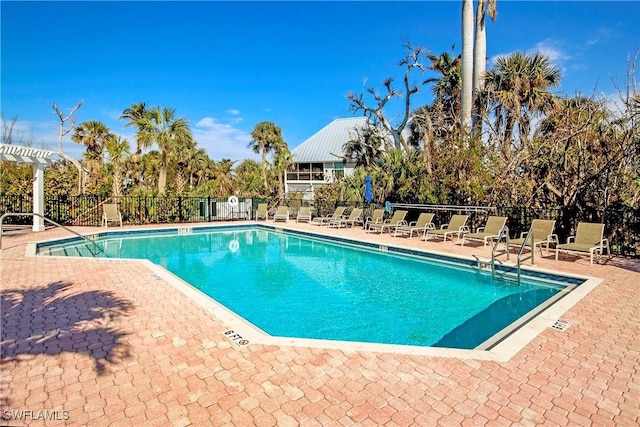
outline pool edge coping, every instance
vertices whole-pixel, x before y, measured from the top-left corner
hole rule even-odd
[[[161,266],[145,259],[111,258],[92,258],[96,262],[109,262],[120,261],[141,263],[158,277],[171,285],[231,329],[227,330],[245,339],[248,343],[240,346],[237,341],[222,334],[240,349],[251,344],[301,347],[323,349],[336,349],[348,352],[370,352],[433,357],[446,357],[459,359],[484,360],[503,362],[508,361],[522,350],[546,329],[551,327],[563,315],[600,284],[605,279],[589,276],[555,271],[531,266],[522,266],[524,270],[553,275],[569,277],[584,280],[580,285],[509,334],[488,350],[465,349],[358,342],[272,336]],[[288,227],[284,224],[271,224],[252,221],[239,224],[214,224],[142,229],[110,229],[80,233],[84,236],[91,235],[116,234],[120,231],[131,232],[167,231],[185,228],[200,228],[204,229],[248,227],[257,226],[266,228],[276,232],[285,230],[304,235],[313,235],[323,238],[330,237],[332,241],[344,241],[355,245],[366,243],[365,247],[372,249],[378,246],[392,247],[399,250],[394,252],[401,255],[410,256],[402,246],[364,242],[351,238],[294,229]],[[432,250],[410,249],[410,251],[449,258],[473,261],[473,257],[454,255]],[[37,254],[37,244],[60,241],[61,237],[26,243],[25,256],[43,256]],[[49,256],[58,259],[83,257]]]

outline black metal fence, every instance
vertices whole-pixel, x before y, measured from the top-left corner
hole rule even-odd
[[[560,242],[566,242],[567,238],[575,234],[576,227],[579,222],[593,222],[605,224],[605,235],[609,240],[612,252],[618,255],[634,257],[640,257],[640,209],[624,205],[614,205],[603,211],[579,209],[574,207],[550,209],[546,208],[514,207],[503,206],[482,208],[478,207],[453,207],[414,205],[402,205],[401,208],[408,210],[406,222],[415,221],[421,212],[433,212],[436,226],[448,223],[452,215],[457,213],[470,215],[468,224],[473,231],[484,225],[488,216],[493,215],[507,216],[510,238],[520,237],[521,232],[527,232],[533,219],[552,219],[556,221],[555,232],[559,238]],[[318,215],[332,214],[336,206],[364,207],[364,216],[370,216],[374,209],[384,207],[375,204],[344,202],[337,201],[333,206],[325,206],[323,210],[316,213]],[[391,204],[392,208],[400,208],[396,205]]]
[[[263,199],[241,198],[234,200],[227,198],[199,197],[147,197],[125,196],[117,198],[93,196],[57,196],[45,198],[44,209],[44,216],[64,225],[91,226],[101,226],[103,211],[102,205],[106,203],[117,203],[124,223],[130,225],[172,223],[226,221],[233,220],[253,219],[258,202]],[[9,212],[33,212],[32,196],[28,196],[0,196],[0,215]],[[10,224],[28,224],[32,221],[30,217],[7,217],[4,222]]]
[[[131,225],[168,223],[203,222],[254,219],[258,204],[268,200],[259,198],[238,198],[236,203],[228,198],[198,197],[175,197],[171,196],[153,197],[124,196],[116,199],[94,196],[56,196],[45,198],[44,216],[64,225],[99,226],[102,220],[102,204],[107,203],[117,203],[123,218],[123,223]],[[403,205],[408,210],[407,221],[415,221],[421,212],[430,211],[435,213],[434,222],[437,226],[447,223],[453,213],[470,213],[470,227],[474,230],[483,225],[489,215],[508,216],[508,225],[511,237],[519,237],[520,233],[527,230],[533,219],[556,219],[555,231],[562,243],[574,232],[579,221],[605,223],[605,236],[609,238],[612,252],[620,255],[636,257],[640,256],[640,209],[622,205],[613,206],[603,211],[579,209],[574,207],[559,209],[541,209],[525,207],[502,207],[469,209],[471,207],[427,207],[423,205]],[[14,196],[0,196],[0,215],[9,212],[33,212],[32,195]],[[384,207],[376,204],[338,201],[334,203],[315,207],[314,216],[331,215],[338,205],[364,208],[364,216],[371,216],[374,209]],[[300,206],[309,206],[309,201],[296,199],[287,202],[294,217]],[[9,217],[4,219],[4,224],[31,224],[31,217]]]

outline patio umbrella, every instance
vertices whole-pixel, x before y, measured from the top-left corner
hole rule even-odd
[[[371,189],[371,179],[369,175],[367,175],[365,179],[365,187],[364,200],[367,202],[371,202],[373,198],[372,192]]]

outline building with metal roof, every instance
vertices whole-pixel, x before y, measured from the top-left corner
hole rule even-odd
[[[303,199],[313,199],[314,189],[331,182],[338,178],[349,176],[355,168],[355,163],[344,161],[343,145],[356,136],[355,130],[366,126],[368,119],[364,117],[355,117],[353,118],[341,118],[333,121],[292,150],[294,165],[292,170],[286,174],[285,185],[286,192],[300,192],[304,193]]]

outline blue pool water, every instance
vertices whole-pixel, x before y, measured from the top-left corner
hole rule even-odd
[[[564,289],[564,285],[536,279],[527,279],[519,286],[512,282],[493,279],[489,273],[461,265],[358,247],[338,241],[331,241],[257,227],[231,230],[187,230],[189,234],[158,232],[140,234],[136,232],[102,237],[98,240],[99,256],[115,258],[136,258],[147,259],[164,267],[269,334],[276,336],[473,349]],[[86,246],[77,242],[68,242],[62,245],[47,245],[45,252],[51,255],[91,255]]]

